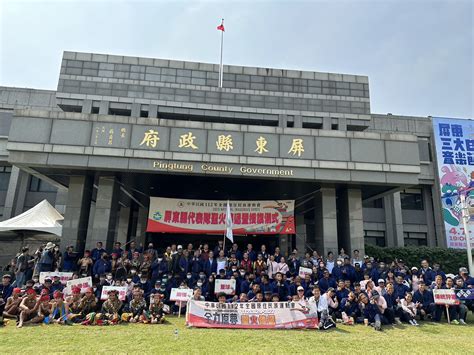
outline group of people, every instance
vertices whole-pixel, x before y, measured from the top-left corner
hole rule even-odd
[[[18,328],[28,324],[47,323],[97,325],[117,324],[121,322],[162,323],[168,313],[185,312],[186,304],[170,300],[171,288],[190,288],[194,290],[193,299],[200,301],[235,302],[292,302],[318,315],[320,326],[325,329],[335,326],[336,322],[371,325],[378,331],[384,325],[406,323],[417,326],[419,320],[441,321],[444,314],[450,318],[452,324],[465,324],[469,310],[474,311],[474,304],[469,299],[449,308],[435,304],[432,289],[474,289],[474,278],[470,277],[466,268],[460,267],[458,274],[446,274],[436,262],[431,266],[428,260],[422,260],[419,266],[408,267],[403,260],[384,261],[361,255],[355,249],[350,257],[342,248],[337,256],[330,252],[325,258],[316,251],[301,254],[295,248],[287,258],[277,247],[270,252],[263,244],[257,252],[250,243],[243,250],[235,243],[226,251],[221,240],[212,250],[207,243],[196,247],[191,242],[186,248],[174,244],[159,252],[151,242],[143,249],[132,241],[125,250],[118,241],[108,252],[99,241],[95,248],[80,255],[68,246],[62,255],[55,250],[56,246],[49,243],[31,256],[25,247],[10,265],[10,273],[3,276],[0,288],[0,313],[3,317],[16,319]],[[73,279],[92,276],[93,286],[84,290],[73,288],[70,295],[64,296],[64,286],[57,275],[40,283],[39,273],[51,271],[73,272]],[[215,279],[232,279],[236,280],[235,292],[231,295],[215,292]],[[101,300],[103,286],[122,286],[127,290],[122,301],[115,290],[110,291],[106,300]]]

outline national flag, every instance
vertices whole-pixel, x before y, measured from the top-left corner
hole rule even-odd
[[[227,201],[226,218],[225,223],[226,221],[226,236],[233,244],[233,232],[232,227],[233,229],[233,224],[231,214],[229,201]]]
[[[217,27],[218,30],[225,32],[224,24],[224,20],[222,18],[222,21],[220,25],[218,26]]]

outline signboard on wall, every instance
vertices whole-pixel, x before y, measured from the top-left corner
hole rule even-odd
[[[465,119],[433,118],[433,125],[436,152],[437,164],[440,187],[442,211],[445,227],[447,243],[447,248],[465,249],[467,245],[463,226],[460,194],[465,194],[467,203],[470,205],[474,204],[474,121]],[[470,235],[472,245],[474,242],[473,235],[471,230]],[[469,224],[473,223],[471,218]]]
[[[197,200],[151,197],[147,228],[147,232],[160,232],[198,234],[205,233],[212,234],[223,234],[225,230],[225,222],[227,201],[217,200]],[[294,207],[294,200],[269,200],[267,201],[229,201],[230,205],[234,234],[295,234]]]

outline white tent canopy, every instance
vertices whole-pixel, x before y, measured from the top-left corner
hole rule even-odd
[[[62,222],[64,218],[46,199],[35,206],[21,214],[10,219],[0,222],[0,231],[26,230],[46,232],[54,234],[58,236],[62,236]]]

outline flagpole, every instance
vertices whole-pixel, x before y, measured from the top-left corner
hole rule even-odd
[[[220,58],[219,77],[219,88],[222,88],[223,86],[223,42],[224,32],[225,31],[221,30],[221,37],[220,54]],[[222,26],[224,22],[224,19],[222,19]]]

